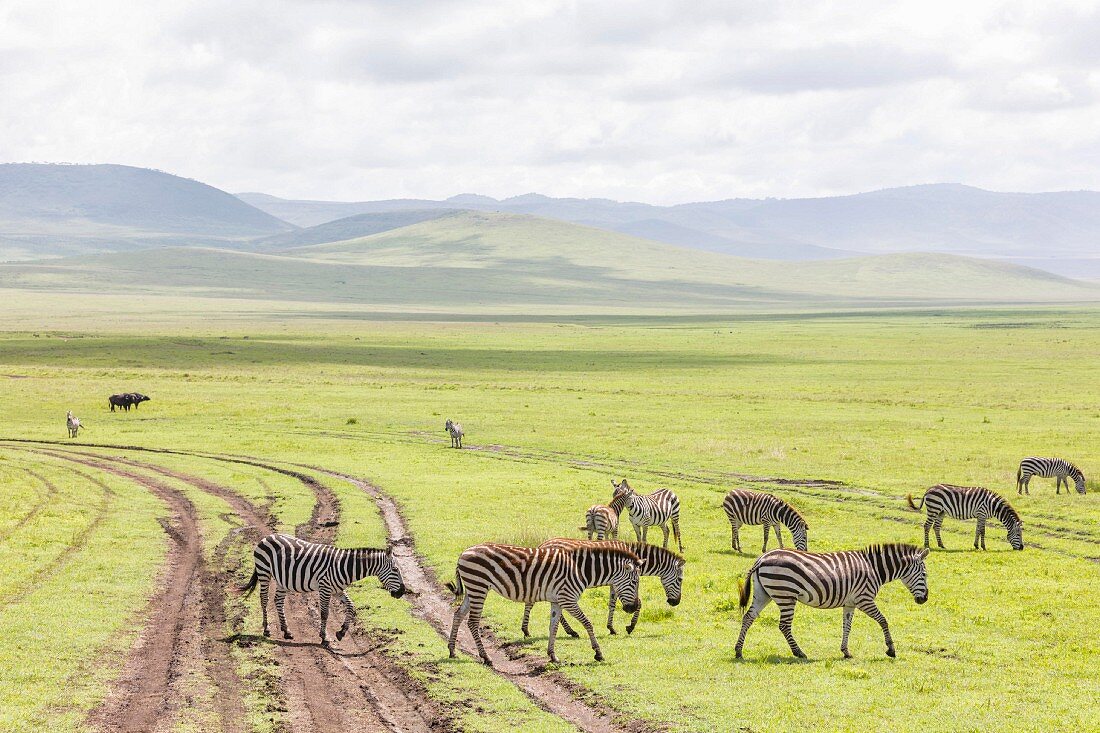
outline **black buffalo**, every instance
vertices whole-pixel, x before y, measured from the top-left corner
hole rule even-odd
[[[138,405],[142,402],[150,400],[151,398],[140,393],[121,393],[109,396],[109,404],[112,412],[118,407],[128,411],[132,405],[136,410]]]

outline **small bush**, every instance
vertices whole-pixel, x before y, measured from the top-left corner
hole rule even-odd
[[[358,424],[358,422],[357,418],[352,417],[347,419],[345,424],[348,425],[354,425]]]

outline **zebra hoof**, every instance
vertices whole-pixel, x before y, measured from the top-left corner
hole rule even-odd
[[[456,657],[455,651],[452,647],[452,649],[449,649],[449,658],[453,658],[452,659]]]
[[[293,638],[292,634],[287,631],[283,631],[283,636],[284,640],[292,640]]]
[[[270,632],[266,627],[262,632],[264,637],[269,637],[271,636]]]
[[[616,630],[611,626],[607,626],[608,630],[611,635],[617,635],[617,634]]]
[[[735,652],[735,659],[743,659],[742,649],[736,649]]]
[[[579,638],[579,633],[573,630],[570,630],[566,633],[572,638]]]
[[[530,634],[528,630],[529,629],[522,629],[522,631],[524,638],[530,638]]]
[[[342,629],[337,632],[335,637],[337,641],[341,641],[344,637],[346,634],[346,630]]]
[[[895,658],[896,656],[896,652],[894,648],[888,648],[886,653],[888,657]]]
[[[493,667],[493,664],[490,658],[486,656],[481,657],[483,664],[491,668]]]
[[[626,631],[628,635],[632,634],[633,631],[636,627],[633,625],[629,625],[626,627]]]
[[[843,649],[842,651],[844,659],[850,659],[853,657],[847,649]]]
[[[796,650],[794,654],[795,657],[801,659],[806,659],[807,657],[805,653],[800,650]]]
[[[594,654],[595,661],[599,662],[603,662],[604,658],[601,651],[596,651],[595,656]]]

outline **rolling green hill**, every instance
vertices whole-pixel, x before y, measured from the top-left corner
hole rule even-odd
[[[587,311],[606,309],[637,311],[726,311],[749,307],[896,305],[1100,301],[1100,288],[1020,266],[946,255],[908,254],[801,263],[749,260],[657,243],[599,229],[521,215],[459,212],[381,233],[342,242],[296,248],[276,255],[196,248],[170,248],[119,254],[96,254],[48,262],[0,265],[0,287],[85,292],[146,293],[365,304],[445,311],[503,307]]]

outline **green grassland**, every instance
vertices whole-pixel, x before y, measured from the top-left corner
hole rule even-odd
[[[559,640],[560,671],[624,712],[682,730],[942,731],[1096,729],[1097,608],[1092,599],[1100,571],[1100,457],[1094,452],[1100,422],[1094,366],[1100,356],[1100,310],[1085,308],[743,315],[735,318],[576,318],[554,321],[405,321],[319,306],[274,304],[270,313],[247,303],[173,300],[88,298],[86,312],[74,296],[37,300],[0,314],[0,373],[7,399],[0,401],[2,437],[59,440],[68,408],[89,426],[79,441],[221,451],[324,466],[363,476],[397,498],[426,560],[447,580],[461,549],[476,542],[576,535],[587,505],[611,498],[610,478],[626,476],[641,492],[667,485],[681,496],[687,564],[683,604],[669,610],[654,579],[645,580],[643,621],[632,637],[600,635],[608,662],[594,664],[586,641]],[[798,505],[810,523],[811,550],[852,548],[876,541],[920,541],[922,516],[905,509],[904,496],[938,482],[985,485],[1008,496],[1024,517],[1026,552],[1011,553],[998,526],[989,527],[989,552],[970,552],[973,524],[947,521],[948,549],[929,558],[931,601],[919,607],[898,583],[879,597],[898,646],[898,659],[886,659],[878,626],[857,616],[848,662],[839,657],[840,613],[798,608],[794,629],[810,661],[791,660],[771,606],[751,630],[742,662],[732,659],[739,622],[735,590],[754,555],[733,553],[720,500],[726,489],[746,483],[730,474],[842,481],[842,486],[753,483]],[[561,730],[564,726],[469,658],[450,662],[440,638],[368,581],[354,596],[366,625],[395,631],[397,653],[441,700],[464,701],[487,689],[494,704],[460,718],[472,730]],[[141,550],[125,560],[153,568],[164,549],[154,500],[120,484],[128,494],[94,535]],[[50,680],[73,679],[106,649],[126,648],[116,628],[28,636],[23,645],[5,645],[0,670],[28,655],[63,648],[70,659]],[[219,479],[257,503],[272,495],[281,521],[291,525],[308,513],[308,499],[293,483],[189,459],[155,458]],[[1033,481],[1031,497],[1015,497],[1014,474],[1020,457],[1035,454],[1074,458],[1089,477],[1089,495],[1055,496],[1052,482]],[[27,537],[5,534],[43,487],[14,467],[35,460],[9,450],[1,462],[0,553],[16,553]],[[51,586],[21,591],[21,563],[50,562],[31,553],[10,566],[0,582],[16,591],[0,613],[34,619],[39,594],[78,586],[79,575],[51,574]],[[377,542],[381,535],[372,503],[334,483],[344,505],[341,543]],[[505,640],[518,640],[521,607],[495,598],[486,617]],[[139,389],[154,400],[131,413],[108,413],[106,394]],[[45,701],[33,709],[16,708],[23,720],[76,719],[72,709]],[[447,416],[463,421],[473,450],[449,451],[442,427]],[[103,587],[104,603],[151,591],[148,569],[137,587]],[[544,650],[546,611],[535,613],[530,651]],[[66,511],[57,532],[76,532],[86,509]],[[606,596],[594,591],[584,607],[599,621]],[[759,546],[759,527],[741,532],[746,549]],[[19,682],[6,674],[0,688],[9,701]],[[208,543],[227,529],[212,523]]]

